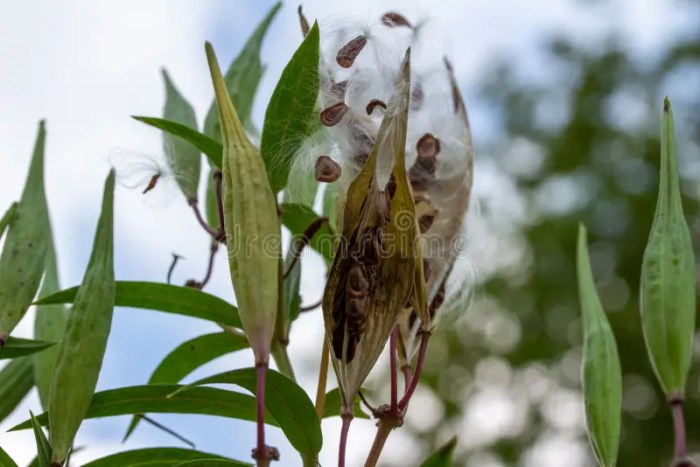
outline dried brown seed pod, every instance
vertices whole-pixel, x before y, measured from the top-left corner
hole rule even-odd
[[[334,126],[340,122],[342,118],[348,110],[348,106],[343,102],[339,102],[332,105],[323,110],[320,114],[320,120],[323,125],[330,127]]]
[[[328,156],[322,155],[316,160],[315,167],[315,179],[320,182],[329,183],[337,181],[341,174],[341,169],[340,165]]]
[[[308,35],[310,28],[308,21],[303,13],[302,9],[302,5],[299,5],[297,12],[299,17],[300,25],[303,36],[304,38]]]
[[[344,45],[337,53],[336,60],[339,65],[344,68],[350,68],[359,54],[365,46],[367,42],[367,38],[363,35],[359,35]]]
[[[389,27],[396,27],[403,26],[407,27],[412,28],[411,23],[402,15],[398,13],[394,12],[387,12],[382,16],[381,21],[383,24]]]
[[[350,270],[346,287],[346,292],[349,297],[355,299],[365,297],[369,291],[370,285],[360,264],[354,264]]]
[[[387,109],[387,105],[382,101],[378,99],[373,99],[367,104],[366,109],[366,111],[368,115],[372,115],[373,111],[378,107],[379,107],[385,110]]]

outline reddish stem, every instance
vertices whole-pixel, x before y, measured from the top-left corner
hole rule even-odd
[[[678,467],[685,466],[689,466],[694,465],[687,459],[686,444],[686,434],[683,410],[683,401],[682,397],[672,397],[669,401],[673,419],[675,441],[674,466]]]
[[[402,366],[402,371],[404,378],[404,394],[408,389],[411,381],[412,371],[410,364],[406,364]]]
[[[414,374],[410,384],[401,400],[398,404],[398,406],[401,411],[405,411],[406,408],[417,386],[419,381],[424,363],[428,342],[430,336],[430,332],[421,332],[421,340]]]
[[[390,339],[390,370],[391,392],[391,412],[394,414],[398,413],[398,404],[397,359],[397,329],[395,328],[392,333]]]
[[[257,400],[257,449],[259,453],[264,453],[266,449],[265,440],[264,413],[265,390],[267,367],[267,363],[261,363],[256,365],[257,375],[256,402]]]
[[[339,452],[338,467],[345,467],[345,462],[347,443],[350,425],[353,418],[352,412],[348,409],[344,408],[341,415],[342,421],[341,435],[340,439]]]
[[[205,231],[215,239],[219,239],[221,237],[221,233],[210,226],[203,217],[200,210],[196,199],[192,199],[188,202],[192,208],[199,223]]]

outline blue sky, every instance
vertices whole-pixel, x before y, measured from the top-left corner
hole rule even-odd
[[[102,183],[111,161],[120,158],[161,157],[160,134],[130,119],[128,115],[159,115],[164,102],[159,67],[165,66],[184,95],[194,104],[200,123],[213,97],[203,51],[204,40],[212,40],[222,64],[230,61],[273,1],[206,0],[99,1],[1,0],[0,28],[5,39],[0,44],[0,210],[20,194],[38,120],[48,119],[47,186],[54,224],[62,283],[67,286],[79,283],[87,260],[97,217]],[[507,53],[517,57],[525,79],[553,79],[544,57],[536,51],[539,43],[559,31],[566,31],[579,43],[594,50],[614,29],[635,57],[650,61],[674,35],[687,33],[700,12],[691,2],[650,0],[642,6],[634,0],[600,1],[585,10],[580,2],[505,1],[369,2],[304,1],[306,15],[331,22],[350,16],[360,22],[375,21],[385,10],[398,9],[411,18],[432,18],[446,33],[435,39],[436,52],[451,56],[470,110],[475,143],[497,135],[498,121],[476,90],[492,57]],[[175,187],[165,188],[145,201],[138,191],[118,187],[116,215],[116,270],[119,279],[163,281],[173,250],[188,258],[176,270],[176,282],[204,274],[208,242]],[[162,356],[184,340],[217,329],[203,322],[146,311],[117,310],[99,389],[145,383]],[[251,424],[209,417],[164,415],[156,417],[196,441],[198,449],[247,460],[254,435]],[[269,66],[260,88],[253,116],[260,124],[266,103],[282,69],[301,39],[295,10],[298,3],[286,3],[272,26],[263,49],[263,60]],[[149,445],[178,445],[173,439],[143,424],[126,446],[119,444],[129,417],[87,421],[76,442],[89,447],[75,459],[80,462],[115,451]],[[301,318],[292,337],[292,354],[300,363],[302,385],[311,390],[320,348],[321,324],[319,315]],[[28,462],[35,451],[30,433],[0,434],[0,444],[21,462]],[[352,428],[349,465],[358,465],[373,434],[373,423],[358,421]],[[305,301],[315,301],[321,292],[322,262],[311,257],[301,286]],[[561,455],[585,465],[586,457],[575,445],[558,444],[538,465],[560,465]],[[223,257],[219,257],[218,268],[207,291],[234,300]],[[247,351],[211,364],[192,377],[253,363]],[[325,422],[324,465],[333,465],[337,444],[338,421]],[[286,465],[296,465],[297,457],[278,431],[270,430],[271,442],[280,448]],[[25,418],[29,409],[39,410],[35,393],[0,428],[5,428]],[[477,161],[476,193],[488,191],[493,178],[480,179]],[[31,313],[18,329],[18,334],[30,335]],[[393,449],[396,462],[411,455],[410,449]],[[402,434],[391,437],[388,450],[401,444]]]

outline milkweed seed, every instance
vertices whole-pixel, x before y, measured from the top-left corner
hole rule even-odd
[[[341,120],[347,111],[348,109],[347,105],[343,102],[339,102],[332,105],[323,110],[320,115],[320,120],[323,125],[330,127],[337,125]]]
[[[299,18],[301,30],[304,38],[308,35],[310,28],[308,21],[303,13],[302,9],[302,5],[299,5],[298,9],[297,10]]]
[[[412,28],[411,23],[402,15],[398,13],[394,12],[387,12],[382,16],[381,20],[382,24],[383,24],[389,27],[398,27],[403,26],[407,27]]]
[[[340,165],[328,156],[322,155],[316,160],[315,167],[315,179],[320,182],[329,183],[336,182],[341,175],[341,169]]]
[[[419,223],[420,231],[422,234],[427,232],[431,227],[439,212],[439,209],[434,209],[432,212],[425,214],[419,218]]]
[[[366,45],[367,41],[366,37],[363,35],[359,35],[344,45],[337,53],[336,60],[339,65],[344,68],[349,68],[353,65],[356,58]]]
[[[367,104],[366,109],[366,111],[368,115],[372,115],[373,111],[378,107],[379,107],[385,110],[387,109],[387,105],[382,101],[378,99],[373,99]]]

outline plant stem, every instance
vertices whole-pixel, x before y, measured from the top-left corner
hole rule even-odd
[[[257,467],[269,467],[271,460],[279,460],[279,453],[274,447],[268,447],[265,443],[265,427],[264,423],[265,407],[265,395],[266,375],[268,367],[267,361],[256,363],[257,382],[256,393],[257,437],[257,444],[255,449],[253,449],[252,456],[256,461]]]
[[[288,355],[287,348],[283,343],[276,339],[273,339],[271,349],[271,353],[280,372],[292,380],[296,381],[292,365]]]
[[[396,421],[390,418],[381,418],[377,425],[377,430],[373,444],[367,459],[365,463],[365,467],[375,467],[378,461],[384,446],[392,430],[397,426]]]
[[[686,437],[685,424],[683,410],[683,398],[679,396],[670,398],[669,403],[673,418],[675,440],[674,461],[673,467],[688,467],[693,465],[687,457],[686,444]]]
[[[411,380],[412,374],[412,370],[410,364],[406,364],[401,367],[404,378],[404,393],[408,390]]]
[[[319,417],[322,418],[325,411],[325,401],[327,378],[329,362],[329,350],[327,341],[324,335],[323,341],[321,358],[317,388],[315,404],[316,411]]]
[[[353,418],[352,410],[344,407],[342,413],[341,412],[342,424],[340,441],[339,450],[339,456],[338,467],[345,467],[345,462],[347,443],[350,425]]]
[[[410,384],[398,405],[401,411],[405,411],[406,408],[416,388],[420,378],[423,365],[424,365],[425,356],[430,335],[430,333],[426,331],[421,331],[421,340],[414,374]]]
[[[221,236],[221,232],[217,230],[212,228],[206,221],[203,217],[200,210],[196,199],[190,199],[189,203],[194,212],[198,222],[206,232],[214,238],[218,240]]]
[[[398,411],[398,385],[397,378],[398,380],[397,369],[397,329],[395,328],[392,333],[390,339],[390,371],[391,393],[391,413],[396,414]]]

